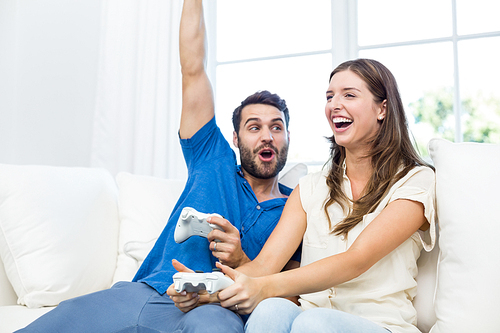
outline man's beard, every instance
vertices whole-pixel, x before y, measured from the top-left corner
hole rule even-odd
[[[287,161],[288,147],[288,143],[279,150],[275,147],[271,145],[263,145],[256,148],[251,152],[250,148],[240,144],[239,150],[240,150],[241,167],[253,177],[261,179],[269,179],[275,177],[284,167]],[[271,148],[275,153],[275,159],[270,162],[264,162],[259,159],[259,163],[255,161],[255,157],[258,157],[258,152],[264,148]]]

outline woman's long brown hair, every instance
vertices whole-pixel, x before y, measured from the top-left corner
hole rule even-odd
[[[386,100],[387,104],[385,117],[381,122],[381,126],[377,134],[370,143],[371,150],[366,157],[371,159],[373,172],[359,199],[353,201],[352,209],[348,209],[350,199],[342,192],[343,174],[344,176],[343,164],[345,157],[345,148],[337,144],[333,135],[329,138],[331,145],[330,157],[331,167],[326,182],[329,188],[329,198],[325,201],[324,210],[330,224],[330,230],[337,235],[347,235],[349,231],[362,221],[363,216],[374,211],[392,185],[402,178],[415,166],[430,166],[419,156],[411,142],[405,113],[395,78],[387,68],[377,61],[369,59],[358,59],[341,63],[330,75],[330,81],[336,73],[348,70],[359,76],[367,85],[374,98],[375,103],[379,104]],[[333,227],[327,209],[332,204],[338,202],[348,215],[345,219]]]

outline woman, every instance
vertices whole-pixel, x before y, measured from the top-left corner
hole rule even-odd
[[[416,326],[416,312],[411,303],[416,291],[417,260],[423,247],[429,252],[435,243],[434,172],[418,155],[411,144],[405,113],[394,77],[386,67],[374,60],[360,59],[341,64],[331,73],[325,113],[333,132],[330,161],[323,171],[304,177],[288,199],[281,220],[259,255],[255,260],[235,270],[219,264],[221,270],[235,280],[235,284],[219,293],[222,306],[246,314],[253,312],[246,326],[247,332],[419,332]],[[301,242],[303,246],[301,267],[290,271],[280,272]],[[300,294],[300,307],[283,298]]]

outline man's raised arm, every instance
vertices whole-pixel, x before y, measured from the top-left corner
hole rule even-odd
[[[182,72],[182,110],[180,128],[180,138],[190,138],[214,116],[214,102],[212,88],[205,70],[206,52],[205,38],[206,38],[205,24],[203,14],[202,0],[185,0],[183,7],[180,25],[179,43],[181,68]]]

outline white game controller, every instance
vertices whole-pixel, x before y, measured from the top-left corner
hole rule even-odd
[[[198,292],[204,290],[211,294],[228,287],[234,283],[232,279],[226,276],[222,272],[202,273],[188,273],[178,272],[173,275],[174,286],[175,290],[179,293],[183,291],[192,292]]]
[[[182,243],[190,237],[194,235],[201,236],[206,238],[208,234],[214,229],[218,229],[222,231],[224,230],[215,224],[211,224],[206,221],[207,218],[212,216],[223,217],[217,213],[209,214],[201,213],[190,207],[184,207],[179,217],[175,230],[174,235],[174,239],[176,243]]]

